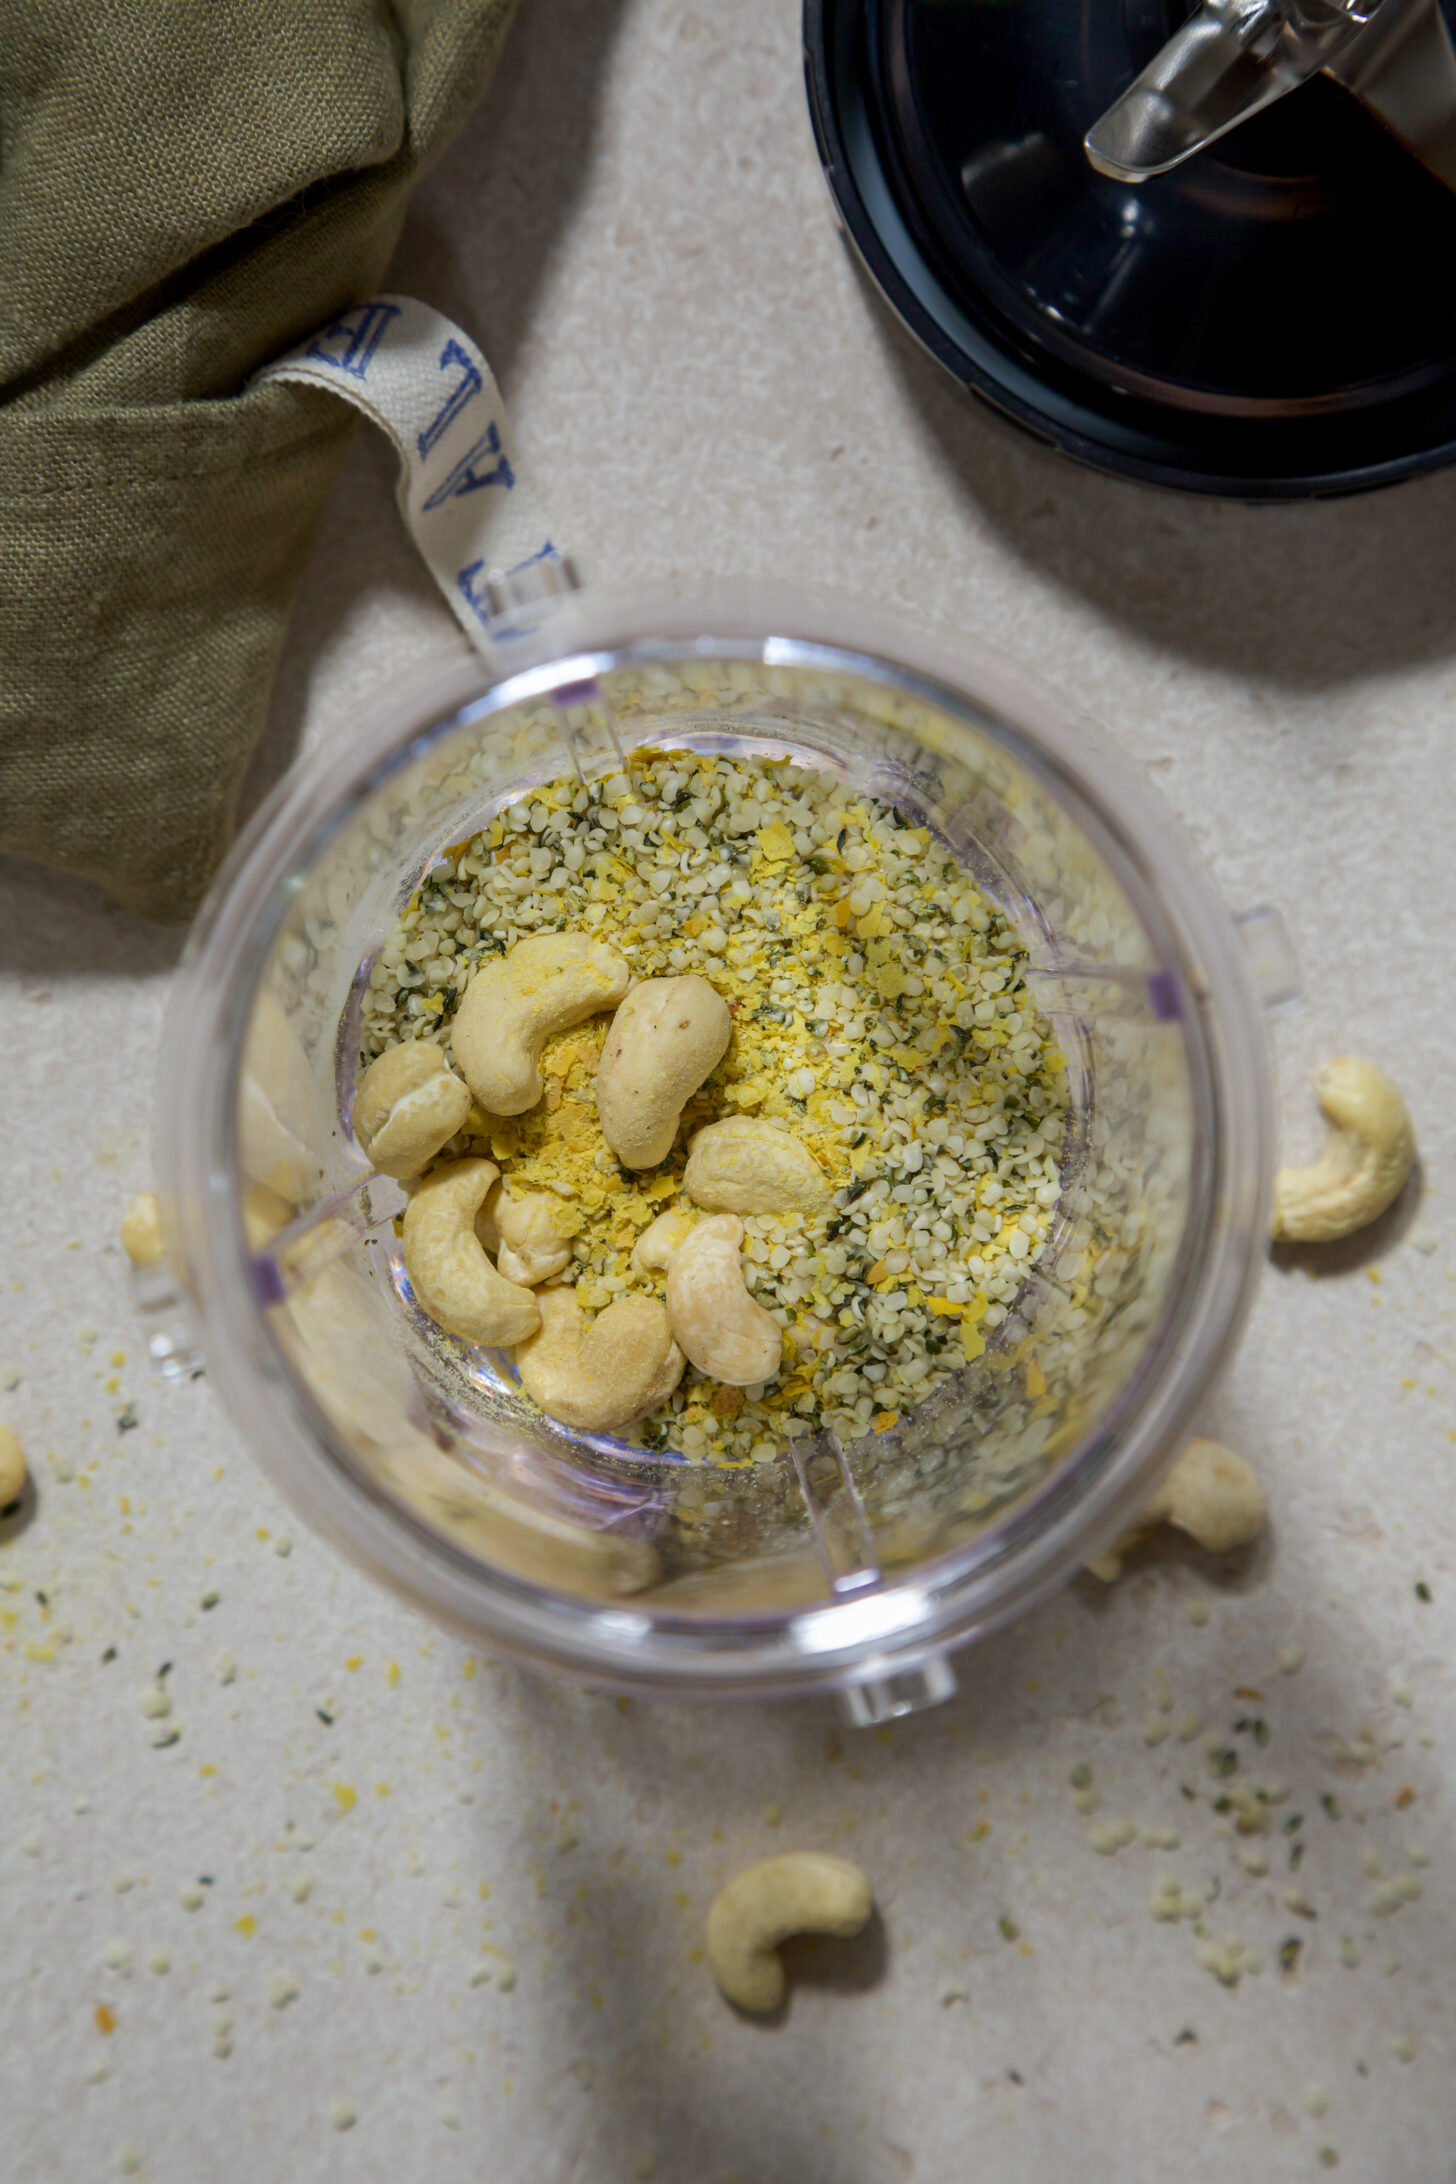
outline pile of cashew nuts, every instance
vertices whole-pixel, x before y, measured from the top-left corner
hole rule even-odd
[[[775,1121],[739,1116],[706,1125],[693,1136],[683,1181],[686,1204],[659,1216],[636,1242],[631,1261],[637,1273],[666,1272],[666,1299],[624,1296],[588,1323],[570,1287],[548,1287],[569,1265],[571,1216],[552,1193],[519,1190],[487,1158],[461,1158],[424,1172],[464,1124],[474,1102],[492,1118],[523,1114],[542,1098],[541,1056],[548,1038],[610,1008],[614,1010],[596,1073],[596,1107],[606,1142],[625,1167],[642,1171],[663,1161],[677,1137],[684,1106],[722,1060],[732,1029],[730,1010],[708,979],[692,974],[631,983],[628,964],[610,945],[589,935],[565,931],[532,937],[483,965],[468,988],[452,1027],[457,1077],[439,1046],[421,1041],[391,1048],[369,1067],[357,1088],[354,1133],[376,1169],[412,1186],[403,1226],[404,1261],[419,1308],[442,1329],[474,1344],[513,1347],[524,1388],[543,1410],[577,1432],[619,1432],[666,1401],[689,1362],[709,1379],[744,1388],[772,1380],[781,1368],[779,1323],[749,1293],[742,1265],[743,1214],[809,1211],[825,1203],[830,1189],[810,1149]]]
[[[773,1380],[781,1366],[780,1325],[752,1298],[742,1272],[743,1215],[811,1211],[825,1202],[829,1187],[811,1151],[780,1123],[742,1115],[708,1124],[691,1139],[680,1203],[653,1220],[631,1253],[635,1272],[666,1272],[666,1298],[621,1297],[588,1323],[569,1287],[546,1288],[568,1269],[573,1217],[551,1192],[518,1190],[487,1158],[458,1159],[424,1173],[477,1106],[492,1118],[520,1116],[543,1097],[541,1058],[547,1039],[609,1009],[614,1011],[596,1073],[597,1112],[607,1144],[626,1168],[654,1168],[672,1150],[685,1105],[723,1058],[732,1032],[729,1008],[707,978],[694,974],[632,982],[627,961],[605,940],[568,930],[532,937],[482,965],[467,989],[452,1028],[457,1077],[439,1045],[415,1041],[387,1050],[363,1075],[354,1106],[354,1133],[376,1169],[412,1186],[403,1228],[405,1263],[418,1305],[439,1327],[473,1344],[514,1347],[523,1386],[544,1411],[577,1432],[619,1432],[666,1401],[689,1362],[708,1378],[742,1388]],[[1410,1121],[1398,1090],[1373,1063],[1347,1057],[1328,1064],[1318,1086],[1330,1133],[1317,1162],[1277,1176],[1273,1233],[1277,1240],[1330,1240],[1373,1221],[1399,1193],[1415,1156]]]

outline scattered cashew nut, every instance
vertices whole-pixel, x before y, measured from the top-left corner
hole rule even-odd
[[[829,1854],[801,1851],[763,1858],[734,1877],[716,1896],[707,1918],[706,1943],[709,1966],[722,1993],[741,2009],[758,2014],[774,2011],[784,1999],[785,1978],[777,1947],[795,1933],[809,1932],[848,1937],[861,1931],[873,1912],[873,1895],[864,1873],[850,1862]]]
[[[676,1135],[683,1105],[718,1065],[729,1043],[733,1022],[726,1003],[706,978],[693,974],[648,980],[633,986],[618,1008],[608,1032],[595,1079],[597,1110],[607,1143],[628,1168],[652,1168],[667,1156]]]
[[[562,1201],[550,1192],[515,1191],[503,1178],[492,1187],[476,1223],[476,1233],[487,1250],[494,1252],[498,1271],[511,1281],[533,1287],[562,1271],[571,1257],[571,1241],[558,1224],[563,1216],[571,1219]]]
[[[356,1092],[352,1126],[362,1149],[377,1171],[401,1181],[418,1175],[460,1128],[471,1108],[471,1089],[449,1069],[443,1050],[434,1043],[421,1041],[399,1044],[376,1058],[365,1072]]]
[[[630,1266],[639,1274],[667,1270],[676,1252],[696,1224],[697,1216],[692,1210],[680,1206],[669,1208],[658,1215],[638,1237],[630,1256]]]
[[[692,1363],[708,1377],[729,1385],[746,1386],[773,1379],[780,1367],[782,1336],[778,1322],[750,1296],[744,1280],[740,1255],[743,1227],[736,1215],[722,1213],[700,1221],[672,1254],[667,1269],[666,1309],[673,1336]]]
[[[564,932],[532,936],[502,956],[487,960],[473,976],[455,1018],[452,1037],[455,1057],[471,1091],[490,1115],[509,1116],[527,1111],[543,1096],[539,1059],[547,1037],[621,1001],[631,977],[626,962],[612,947],[581,932]]]
[[[474,1218],[499,1172],[494,1163],[480,1158],[452,1162],[431,1174],[415,1191],[404,1214],[403,1239],[406,1266],[419,1307],[439,1326],[465,1340],[490,1346],[516,1344],[535,1331],[541,1317],[532,1291],[500,1275],[474,1233]]]
[[[613,1433],[655,1408],[675,1389],[684,1367],[683,1354],[673,1339],[665,1310],[654,1298],[621,1297],[587,1324],[573,1289],[557,1287],[539,1297],[540,1331],[521,1343],[515,1354],[523,1386],[544,1412],[577,1431]]]
[[[705,1126],[692,1138],[682,1188],[705,1211],[755,1214],[813,1210],[827,1201],[831,1188],[810,1151],[786,1129],[764,1118],[738,1116]]]
[[[1415,1156],[1414,1134],[1405,1102],[1390,1078],[1373,1063],[1356,1057],[1340,1057],[1328,1063],[1317,1078],[1317,1096],[1331,1127],[1320,1156],[1309,1167],[1281,1169],[1275,1179],[1274,1239],[1285,1241],[1330,1241],[1349,1235],[1374,1221],[1392,1203],[1406,1181]]]
[[[1221,1554],[1251,1543],[1262,1531],[1266,1516],[1266,1500],[1252,1467],[1241,1457],[1211,1439],[1194,1439],[1189,1442],[1133,1526],[1120,1535],[1105,1553],[1086,1565],[1093,1574],[1109,1584],[1120,1575],[1123,1555],[1148,1531],[1165,1522],[1186,1533],[1208,1551]]]
[[[28,1473],[26,1461],[19,1438],[11,1428],[0,1425],[0,1514],[4,1514],[18,1501],[23,1491]]]
[[[121,1241],[128,1258],[135,1267],[146,1267],[156,1263],[163,1257],[164,1245],[159,1202],[154,1192],[143,1192],[133,1197],[126,1210],[121,1226]]]

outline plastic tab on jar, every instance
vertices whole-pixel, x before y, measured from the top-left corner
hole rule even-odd
[[[1273,905],[1261,905],[1236,915],[1234,920],[1244,947],[1254,988],[1267,1014],[1273,1014],[1291,1006],[1302,997],[1302,980],[1297,960],[1282,913]]]
[[[854,1727],[873,1727],[943,1703],[955,1694],[959,1685],[949,1659],[937,1655],[916,1668],[902,1669],[850,1685],[838,1694],[843,1717]]]

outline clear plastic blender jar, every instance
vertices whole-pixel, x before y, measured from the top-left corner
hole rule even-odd
[[[169,1247],[167,1278],[150,1278],[154,1355],[178,1367],[199,1351],[250,1447],[298,1508],[368,1571],[493,1650],[609,1686],[691,1695],[840,1691],[855,1719],[878,1720],[952,1690],[948,1654],[1052,1592],[1136,1512],[1231,1350],[1267,1235],[1273,1125],[1262,1022],[1240,933],[1166,813],[1143,786],[995,663],[950,653],[880,614],[750,587],[696,596],[581,594],[545,608],[491,660],[464,662],[396,690],[281,786],[238,845],[193,932],[169,1018],[162,1067],[157,1169]],[[380,944],[443,850],[546,780],[619,772],[639,747],[764,754],[831,771],[932,829],[1003,911],[1028,949],[1027,982],[1068,1060],[1070,1093],[1058,1206],[1046,1241],[985,1353],[894,1428],[850,1446],[813,1434],[744,1469],[723,1470],[560,1428],[523,1398],[509,1361],[438,1336],[411,1306],[395,1226],[400,1188],[371,1173],[349,1129],[362,995]],[[257,1219],[259,1185],[282,1215]]]

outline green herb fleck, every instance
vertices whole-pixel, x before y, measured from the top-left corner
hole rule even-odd
[[[1432,1603],[1432,1593],[1427,1583],[1423,1580],[1416,1582],[1414,1589],[1417,1598],[1427,1604]]]
[[[998,1929],[1004,1939],[1008,1942],[1014,1942],[1019,1938],[1020,1930],[1014,1919],[1008,1914],[1003,1913],[998,1920]]]
[[[116,1417],[116,1427],[119,1434],[136,1428],[139,1423],[138,1415],[133,1404],[128,1404]]]
[[[1280,1947],[1278,1954],[1281,1968],[1285,1973],[1293,1973],[1297,1968],[1303,1945],[1301,1938],[1292,1936],[1285,1940]]]
[[[1188,2044],[1197,2044],[1198,2037],[1195,2030],[1189,2027],[1183,2027],[1174,2037],[1171,2045],[1178,2046]]]
[[[1322,1808],[1330,1820],[1337,1821],[1341,1818],[1341,1813],[1337,1798],[1333,1792],[1321,1793],[1320,1802]]]

